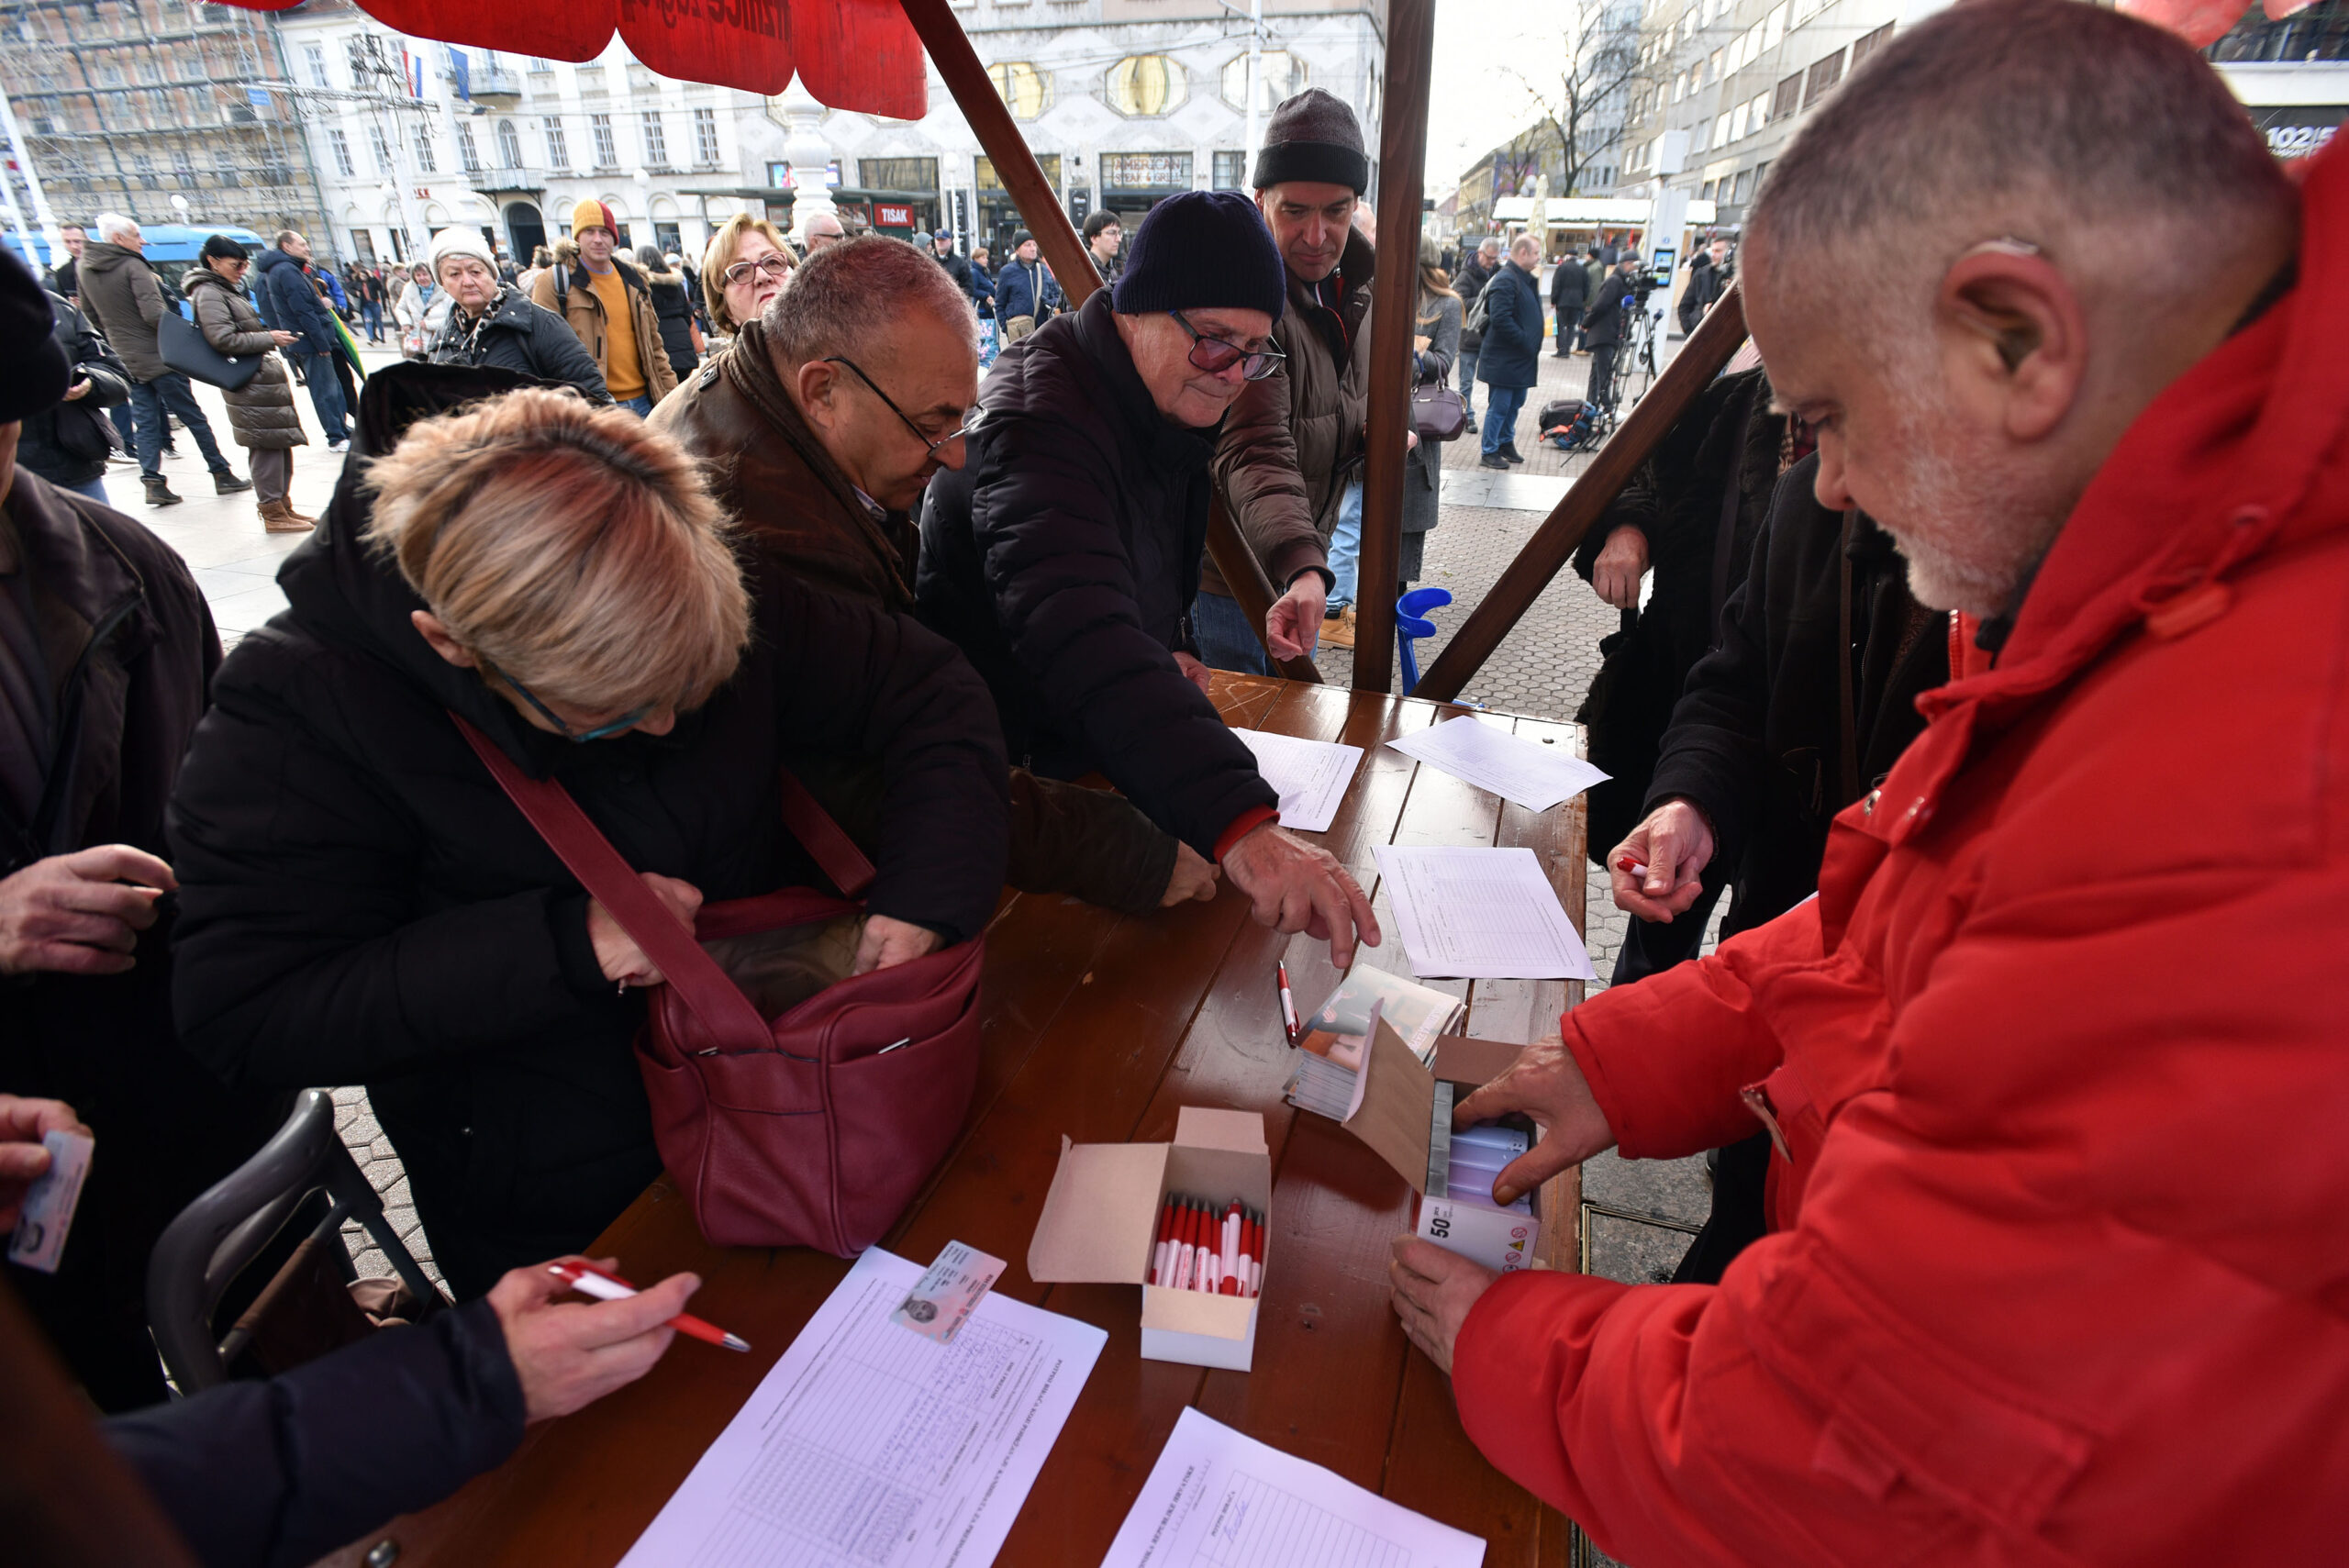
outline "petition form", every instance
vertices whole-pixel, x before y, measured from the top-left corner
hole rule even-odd
[[[1254,754],[1260,773],[1279,794],[1280,825],[1295,831],[1327,831],[1364,752],[1362,748],[1262,731],[1236,730],[1232,731]]]
[[[1414,970],[1420,978],[1596,979],[1588,955],[1533,851],[1528,848],[1415,847],[1375,846],[1375,858]]]
[[[994,1560],[1107,1339],[1103,1329],[990,1293],[946,1344],[890,1320],[924,1270],[876,1247],[866,1251],[784,1354],[621,1562],[625,1568],[983,1568]]]

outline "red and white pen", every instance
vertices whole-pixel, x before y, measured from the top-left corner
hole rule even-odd
[[[1172,1274],[1168,1282],[1170,1288],[1186,1290],[1195,1263],[1196,1252],[1196,1232],[1191,1207],[1186,1201],[1177,1212],[1173,1245],[1170,1249]]]
[[[566,1281],[576,1292],[603,1300],[627,1299],[640,1294],[637,1288],[618,1276],[583,1262],[566,1261],[548,1264],[550,1273]],[[668,1326],[687,1336],[736,1351],[747,1351],[751,1348],[747,1341],[688,1313],[667,1319]]]
[[[1230,1204],[1222,1222],[1223,1250],[1221,1260],[1221,1275],[1218,1287],[1220,1294],[1226,1296],[1242,1295],[1241,1280],[1244,1267],[1241,1210],[1236,1200]]]
[[[1616,862],[1615,869],[1636,878],[1644,878],[1649,869],[1646,864],[1636,862],[1633,858],[1627,855]]]
[[[1288,1044],[1294,1047],[1299,1043],[1302,1034],[1301,1025],[1295,1007],[1293,995],[1284,962],[1276,962],[1276,976],[1286,1037]]]
[[[1167,1283],[1168,1274],[1167,1257],[1173,1227],[1174,1208],[1173,1200],[1169,1199],[1163,1207],[1161,1223],[1153,1252],[1152,1265],[1149,1279],[1151,1285],[1163,1286]]]

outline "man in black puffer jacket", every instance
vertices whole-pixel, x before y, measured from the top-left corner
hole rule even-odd
[[[1052,778],[1100,771],[1159,826],[1224,868],[1265,924],[1328,936],[1339,968],[1350,962],[1357,929],[1375,946],[1378,929],[1361,890],[1331,857],[1278,828],[1278,795],[1216,712],[1187,622],[1201,570],[1215,434],[1250,373],[1271,373],[1270,331],[1286,302],[1286,269],[1256,208],[1235,192],[1194,192],[1162,202],[1136,230],[1120,281],[1005,351],[965,423],[967,452],[954,436],[937,443],[948,468],[931,482],[924,517],[916,596],[924,620],[960,644],[994,692],[1011,760]]]

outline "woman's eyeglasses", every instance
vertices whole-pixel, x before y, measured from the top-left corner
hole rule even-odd
[[[613,736],[631,728],[653,712],[649,704],[612,721],[584,731],[575,731],[522,683],[497,668],[487,660],[476,654],[475,659],[483,672],[504,683],[520,695],[566,740],[582,744]]]
[[[1286,355],[1275,347],[1252,350],[1197,331],[1178,310],[1168,313],[1194,339],[1188,361],[1195,367],[1210,373],[1220,373],[1237,363],[1241,365],[1243,379],[1252,382],[1268,378],[1285,363]]]
[[[739,261],[726,268],[721,276],[726,286],[735,286],[751,280],[754,272],[763,272],[771,278],[781,279],[786,277],[791,268],[789,261],[779,253],[774,253],[755,261]]]

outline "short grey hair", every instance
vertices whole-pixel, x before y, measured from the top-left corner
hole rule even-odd
[[[2010,237],[2054,252],[2087,230],[2154,231],[2132,261],[2156,293],[2206,287],[2209,250],[2197,238],[2293,210],[2293,187],[2243,107],[2210,65],[2176,35],[2132,17],[2073,0],[1966,0],[1892,38],[1814,115],[1769,172],[1750,216],[1747,235],[1787,286],[1850,287],[1853,272],[1937,280],[1970,244]],[[2069,260],[2102,267],[2110,258],[2083,253]]]
[[[125,237],[139,228],[136,220],[128,216],[114,212],[102,212],[95,218],[95,225],[101,239],[109,243],[117,243]]]
[[[282,250],[288,241],[302,238],[299,231],[289,228],[282,228],[275,236],[273,241],[273,247]]]
[[[961,331],[975,354],[978,330],[973,302],[929,250],[880,236],[864,236],[814,250],[763,313],[762,323],[779,364],[798,365],[836,354],[852,355],[907,317],[908,308],[924,309]]]
[[[1486,236],[1480,240],[1477,247],[1478,251],[1497,250],[1501,248],[1502,242],[1498,236]]]

